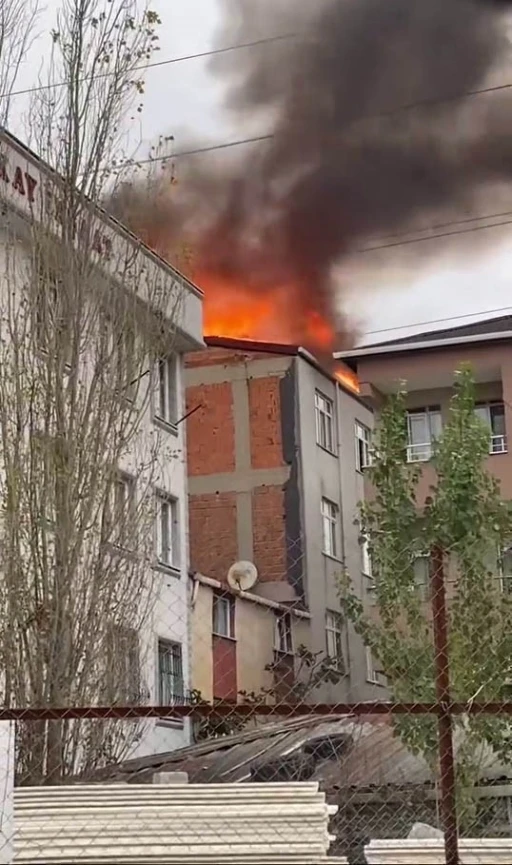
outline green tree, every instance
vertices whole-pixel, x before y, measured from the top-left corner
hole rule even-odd
[[[407,461],[407,431],[404,387],[388,399],[383,409],[377,431],[372,465],[368,471],[375,495],[360,505],[361,539],[367,541],[375,578],[373,609],[354,595],[348,575],[343,580],[342,594],[348,617],[372,652],[387,681],[392,700],[407,702],[435,701],[435,665],[431,605],[421,592],[415,579],[417,558],[437,548],[442,554],[446,588],[451,696],[455,701],[496,701],[502,699],[504,687],[512,673],[511,595],[501,589],[497,568],[500,553],[510,542],[512,527],[510,507],[501,499],[497,480],[486,471],[485,458],[489,452],[489,430],[475,414],[474,382],[469,367],[457,372],[448,420],[434,448],[433,462],[437,480],[424,504],[416,497],[421,468]],[[460,715],[453,720],[458,793],[463,825],[475,817],[470,794],[491,747],[503,760],[509,760],[512,752],[511,728],[506,716]],[[438,771],[436,719],[432,716],[395,716],[396,731],[411,752],[423,755],[435,775]]]

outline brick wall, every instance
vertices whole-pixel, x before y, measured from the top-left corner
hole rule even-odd
[[[226,368],[225,381],[198,385],[196,372],[193,385],[187,386],[187,411],[202,406],[187,419],[188,472],[194,479],[194,494],[190,496],[190,554],[192,567],[211,577],[225,580],[228,567],[241,557],[237,542],[237,495],[245,495],[247,490],[247,476],[254,473],[249,485],[252,516],[252,557],[258,569],[261,581],[272,582],[288,581],[287,564],[285,509],[282,473],[278,472],[275,485],[266,478],[264,487],[256,474],[260,471],[278,470],[287,465],[283,458],[281,388],[282,377],[278,374],[260,376],[247,369],[247,362],[268,361],[272,354],[214,347],[189,355],[186,366],[195,370],[204,367],[206,380],[212,365]],[[234,433],[249,428],[245,452],[250,459],[250,465],[240,467],[237,473]],[[233,380],[241,381],[241,371],[246,382],[249,414],[248,419],[240,414],[240,402],[234,402]],[[223,477],[221,493],[212,493],[211,475],[233,473],[233,484]],[[208,493],[199,493],[203,476]],[[241,427],[235,431],[237,421]]]
[[[278,581],[287,580],[285,515],[284,510],[284,493],[281,486],[264,486],[253,489],[252,496],[253,533],[254,561],[259,572],[261,581]]]
[[[188,475],[195,476],[234,471],[235,465],[235,437],[232,388],[229,382],[224,383],[206,384],[188,387],[186,394],[186,407],[187,413],[200,406],[187,420],[187,443]]]
[[[229,492],[217,494],[202,494],[189,496],[189,523],[191,568],[214,578],[225,581],[228,569],[238,557],[236,514],[236,493]]]
[[[281,411],[280,398],[280,378],[275,376],[250,380],[249,385],[250,435],[251,463],[253,468],[274,468],[284,465],[282,445]]]

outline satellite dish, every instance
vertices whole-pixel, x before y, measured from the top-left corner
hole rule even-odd
[[[236,561],[229,569],[227,576],[227,581],[231,588],[240,591],[248,591],[254,586],[258,578],[258,574],[256,566],[251,561]]]

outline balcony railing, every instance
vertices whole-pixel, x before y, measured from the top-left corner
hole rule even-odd
[[[507,439],[506,435],[491,435],[490,444],[490,454],[507,453]]]
[[[431,441],[424,443],[419,443],[409,444],[407,447],[407,462],[423,462],[431,459],[433,450]]]
[[[408,444],[407,448],[407,461],[411,463],[416,462],[425,462],[431,460],[433,453],[433,447],[432,442]],[[490,435],[489,454],[499,454],[508,452],[507,443],[507,436],[503,434],[497,435]]]

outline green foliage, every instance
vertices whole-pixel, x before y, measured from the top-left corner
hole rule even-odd
[[[212,712],[196,721],[194,737],[196,741],[221,737],[239,732],[258,719],[258,706],[276,704],[281,698],[288,702],[305,702],[321,684],[335,684],[345,675],[345,670],[333,659],[321,652],[312,653],[304,644],[297,646],[295,657],[294,680],[285,699],[279,692],[279,686],[263,687],[259,692],[243,690],[239,691],[237,695],[242,703],[254,705],[254,713],[249,717],[237,714],[235,703],[228,715]],[[190,693],[190,700],[193,705],[209,705],[199,690],[195,689]],[[279,670],[279,661],[265,665],[265,671],[273,673]]]
[[[448,611],[450,676],[451,697],[457,701],[497,701],[503,698],[503,688],[512,671],[511,595],[500,591],[498,575],[498,551],[508,545],[512,536],[511,509],[501,500],[497,481],[487,472],[484,461],[489,451],[489,430],[475,414],[474,383],[469,367],[456,372],[449,415],[440,438],[434,445],[433,463],[437,479],[424,503],[417,497],[420,468],[407,462],[407,433],[404,387],[390,397],[381,414],[369,475],[375,496],[360,505],[361,538],[367,538],[375,585],[373,614],[353,591],[348,574],[342,581],[341,592],[347,615],[372,652],[387,680],[392,700],[410,702],[435,700],[435,668],[431,605],[422,598],[415,581],[415,558],[436,548],[442,549]],[[470,817],[470,791],[478,779],[489,745],[504,760],[510,760],[512,753],[511,727],[505,716],[469,716],[455,718],[454,727],[459,798]],[[428,716],[397,716],[396,730],[411,752],[423,755],[433,770],[437,772],[437,740],[436,719]]]

